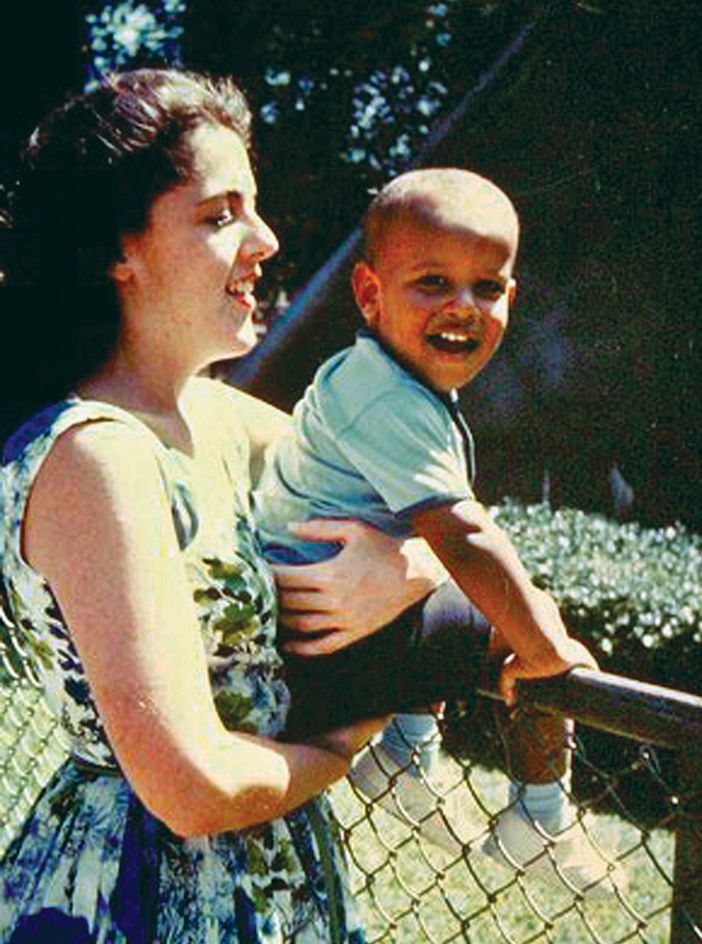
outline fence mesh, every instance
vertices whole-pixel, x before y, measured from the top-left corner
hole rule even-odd
[[[675,839],[672,831],[679,805],[676,783],[669,781],[665,761],[654,748],[617,739],[606,753],[606,764],[588,742],[588,729],[579,728],[575,744],[575,771],[571,796],[573,816],[554,845],[545,835],[526,863],[487,857],[483,848],[508,806],[506,776],[474,760],[455,760],[442,753],[426,777],[415,758],[412,771],[387,771],[378,795],[371,799],[348,780],[336,785],[331,792],[347,849],[355,895],[371,942],[517,944],[535,942],[612,944],[631,941],[661,944],[670,940]],[[27,674],[18,678],[17,655],[0,646],[0,854],[4,851],[40,789],[65,754],[66,746],[36,684]],[[561,850],[568,837],[577,837],[576,847],[588,849],[603,868],[595,886],[585,890],[573,883]],[[689,941],[702,940],[702,931],[690,921]],[[408,803],[403,788],[410,774],[413,792]]]
[[[441,757],[427,779],[416,764],[414,773],[431,799],[431,810],[425,813],[402,804],[403,775],[390,776],[385,792],[371,801],[348,782],[335,786],[333,793],[351,862],[355,892],[366,916],[370,941],[415,942],[422,941],[443,944],[454,941],[521,944],[534,941],[579,942],[669,941],[673,887],[674,836],[671,830],[677,802],[672,786],[663,784],[657,755],[650,746],[633,749],[618,770],[596,771],[587,760],[583,743],[576,740],[576,782],[595,781],[600,791],[586,802],[571,791],[572,817],[552,843],[547,835],[518,863],[507,854],[500,863],[483,851],[509,806],[505,775],[474,762]],[[668,797],[659,819],[653,822],[648,809],[642,818],[618,788],[634,778],[637,794]],[[587,887],[572,880],[569,855],[592,859],[596,881]],[[424,836],[426,824],[441,825],[438,844]]]

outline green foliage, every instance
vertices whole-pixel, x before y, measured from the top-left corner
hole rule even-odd
[[[153,0],[149,3],[136,3],[132,0],[107,0],[99,11],[86,14],[89,57],[88,71],[90,76],[88,86],[96,85],[99,77],[114,70],[150,64],[178,64],[180,55],[179,41],[183,31],[179,19],[185,8],[184,0]]]
[[[551,510],[547,505],[521,506],[509,501],[494,511],[497,522],[508,532],[534,582],[556,598],[570,632],[588,646],[605,670],[702,695],[702,538],[679,525],[657,529],[645,528],[633,523],[623,525],[600,516],[572,509]]]
[[[272,125],[280,121],[287,127],[298,122],[300,112],[318,113],[327,107],[320,99],[330,96],[344,103],[338,140],[334,141],[338,159],[388,176],[405,167],[415,154],[448,93],[450,49],[455,29],[456,12],[462,5],[456,0],[439,3],[405,0],[401,17],[391,8],[380,11],[376,5],[354,3],[345,10],[337,5],[308,9],[309,18],[287,23],[284,32],[278,32],[268,50],[271,58],[265,73],[260,112],[265,122]]]

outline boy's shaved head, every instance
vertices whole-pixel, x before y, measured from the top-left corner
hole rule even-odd
[[[457,168],[428,168],[405,173],[388,183],[371,203],[365,219],[365,257],[357,262],[351,279],[358,308],[369,328],[401,362],[434,389],[445,392],[465,386],[481,371],[495,352],[504,333],[516,285],[513,274],[519,239],[518,216],[510,200],[497,186],[476,173]]]
[[[364,255],[369,264],[374,265],[386,239],[388,231],[396,220],[409,217],[429,227],[458,231],[469,229],[477,234],[501,232],[516,249],[519,236],[519,220],[513,204],[500,188],[479,174],[461,168],[426,168],[408,172],[390,181],[371,202],[364,219]]]

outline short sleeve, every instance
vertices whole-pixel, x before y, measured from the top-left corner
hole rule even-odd
[[[394,514],[405,515],[421,508],[472,497],[462,436],[446,408],[437,398],[417,384],[408,385],[385,392],[338,434],[337,445],[366,481],[370,483]]]

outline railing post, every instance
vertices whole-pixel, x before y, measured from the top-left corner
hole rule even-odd
[[[670,944],[690,944],[695,941],[702,941],[702,746],[693,744],[678,749],[677,758],[679,781],[679,810],[677,818],[674,869],[674,881]]]

